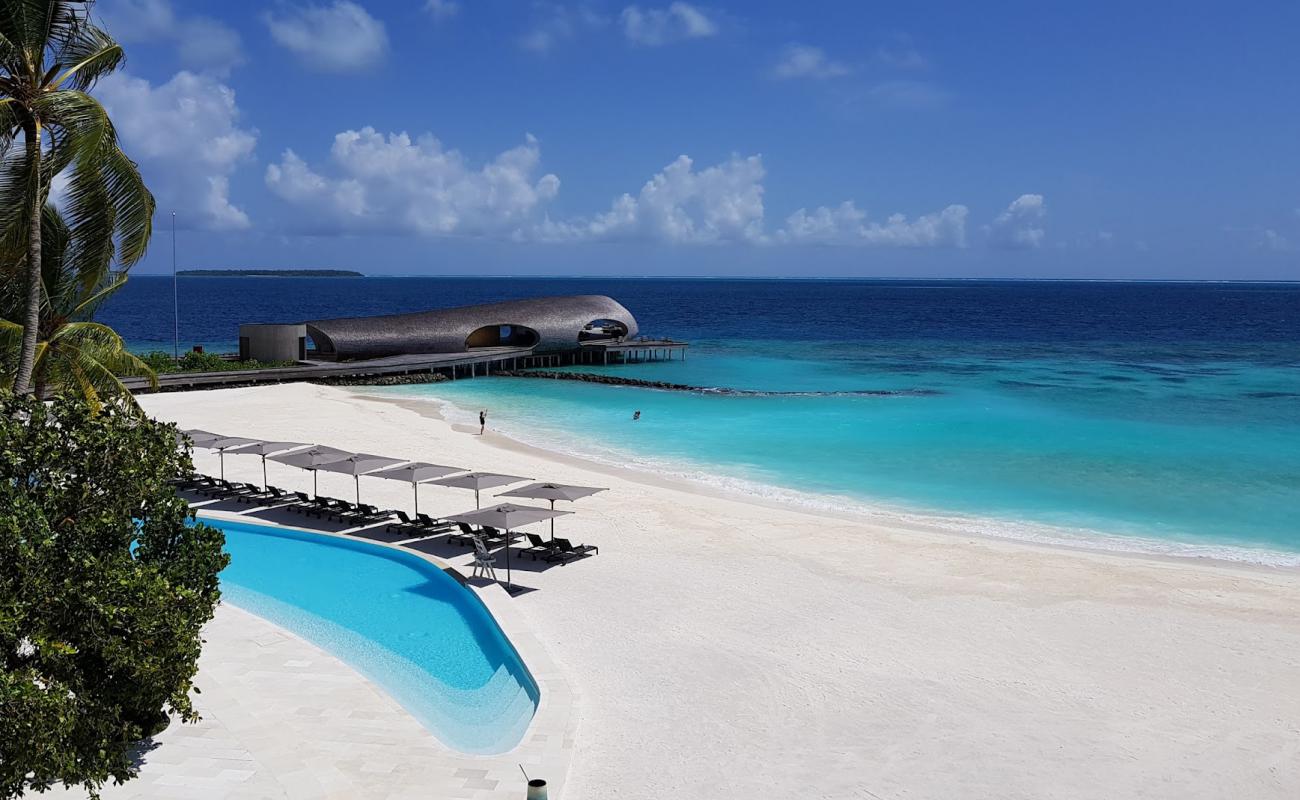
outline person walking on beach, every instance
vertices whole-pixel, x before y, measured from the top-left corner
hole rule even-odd
[[[486,410],[481,410],[479,415],[480,429],[480,436],[484,434],[485,427],[486,423]]]

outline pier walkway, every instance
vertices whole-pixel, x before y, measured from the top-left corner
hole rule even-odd
[[[209,372],[158,374],[159,390],[229,386],[350,377],[372,377],[439,372],[453,378],[489,375],[493,369],[517,368],[524,366],[524,359],[532,354],[532,348],[513,348],[505,347],[446,354],[411,354],[356,361],[330,361],[307,359],[295,366]],[[147,391],[150,383],[142,378],[123,378],[123,382],[132,392]]]
[[[584,364],[612,364],[685,358],[688,343],[669,339],[632,339],[628,340],[600,340],[581,342],[574,350],[537,354],[532,347],[510,347],[478,348],[466,352],[435,354],[410,354],[355,361],[333,361],[308,358],[294,366],[208,372],[158,374],[159,391],[345,378],[365,378],[426,373],[441,373],[452,379],[492,375],[493,370],[511,370]],[[133,392],[149,391],[148,381],[142,378],[123,378],[123,383]]]

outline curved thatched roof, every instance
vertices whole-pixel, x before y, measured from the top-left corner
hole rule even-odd
[[[536,352],[570,350],[578,347],[579,335],[590,322],[609,319],[625,327],[627,337],[638,332],[636,320],[628,310],[612,298],[596,295],[536,298],[415,313],[310,321],[306,323],[308,334],[322,354],[333,354],[340,359],[371,358],[403,354],[464,352],[475,347],[535,345]],[[509,331],[501,331],[502,326],[510,326]]]

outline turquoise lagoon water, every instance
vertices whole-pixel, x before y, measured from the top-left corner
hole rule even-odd
[[[372,391],[438,400],[449,416],[469,421],[479,408],[488,408],[492,426],[522,441],[610,462],[688,477],[731,489],[824,508],[914,517],[960,530],[1109,548],[1209,556],[1273,564],[1300,564],[1300,371],[1289,361],[1261,362],[1253,348],[1217,347],[1212,360],[1125,346],[1029,347],[1023,343],[875,342],[868,346],[750,340],[702,344],[685,360],[585,370],[721,389],[713,392],[676,392],[547,380],[498,378]]]
[[[238,323],[390,313],[547,295],[608,294],[635,313],[643,333],[691,340],[688,361],[609,368],[614,373],[752,393],[677,393],[532,380],[481,380],[390,392],[450,402],[470,415],[486,406],[493,426],[535,444],[804,503],[876,513],[916,515],[963,530],[1068,541],[1095,546],[1219,556],[1268,563],[1300,564],[1300,283],[1059,282],[1025,281],[478,278],[275,279],[193,278],[180,281],[180,341],[234,349]],[[171,344],[172,280],[138,276],[97,315],[133,343]]]
[[[522,739],[540,699],[536,683],[481,601],[440,570],[416,556],[371,544],[223,520],[202,520],[224,530],[231,563],[221,575],[223,596],[233,603],[298,634],[344,660],[379,685],[449,747],[466,753],[498,753],[510,750]]]

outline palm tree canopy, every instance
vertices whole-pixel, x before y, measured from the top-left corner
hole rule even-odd
[[[12,382],[15,391],[24,392],[31,386],[42,307],[50,304],[42,280],[46,260],[42,254],[45,208],[55,176],[64,176],[66,188],[58,202],[69,230],[59,256],[60,263],[92,284],[100,265],[116,263],[123,270],[143,257],[151,234],[155,201],[143,183],[136,165],[119,148],[115,129],[104,108],[87,93],[96,81],[122,64],[123,50],[90,19],[91,0],[0,0],[0,278],[10,285],[24,278],[25,312],[18,321],[23,331]]]
[[[129,352],[121,338],[110,327],[90,321],[105,300],[124,285],[127,279],[125,270],[113,271],[105,259],[97,263],[66,258],[74,249],[73,233],[53,205],[46,205],[42,220],[42,278],[46,290],[41,314],[33,374],[35,384],[44,391],[77,394],[96,407],[110,396],[134,404],[131,395],[118,378],[125,376],[147,377],[156,386],[156,376],[144,362]],[[12,380],[23,331],[24,297],[20,287],[9,282],[0,288],[0,383]]]
[[[98,79],[118,68],[123,60],[123,49],[90,21],[88,0],[0,0],[0,160],[0,248],[20,250],[27,233],[23,223],[34,202],[43,206],[54,176],[66,172],[67,190],[62,206],[70,226],[77,231],[76,248],[95,261],[105,252],[121,266],[130,266],[143,256],[150,236],[154,202],[133,162],[119,149],[115,128],[101,104],[86,92]],[[34,176],[24,148],[12,147],[20,134],[25,136],[33,123],[39,124],[43,151],[39,173]],[[7,257],[4,263],[11,264],[18,259]]]

